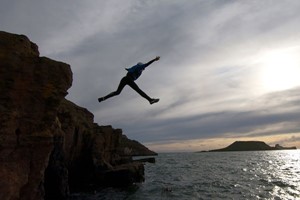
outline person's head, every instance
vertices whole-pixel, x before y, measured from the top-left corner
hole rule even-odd
[[[138,62],[137,65],[144,65],[144,63],[140,62]]]

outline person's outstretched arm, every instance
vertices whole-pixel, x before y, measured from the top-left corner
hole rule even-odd
[[[152,60],[145,64],[145,68],[146,67],[153,63],[154,62],[159,60],[160,58],[158,55],[156,58]]]

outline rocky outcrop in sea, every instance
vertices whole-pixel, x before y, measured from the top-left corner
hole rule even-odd
[[[148,149],[136,141],[129,140],[123,133],[121,129],[115,129],[111,126],[100,126],[94,122],[94,115],[87,110],[65,99],[68,90],[72,84],[72,73],[71,68],[68,64],[39,56],[38,46],[32,42],[24,35],[18,35],[0,31],[0,158],[0,200],[11,200],[28,199],[32,200],[49,199],[67,199],[70,193],[100,186],[122,186],[144,181],[144,166],[142,162],[133,161],[131,156],[148,155],[156,155],[156,153]]]
[[[226,147],[221,149],[212,150],[209,152],[214,152],[233,151],[258,151],[277,150],[293,150],[297,148],[295,147],[283,147],[278,144],[277,144],[273,147],[266,144],[265,142],[261,141],[237,141]]]

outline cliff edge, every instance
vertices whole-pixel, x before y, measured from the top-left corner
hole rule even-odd
[[[68,64],[52,60],[48,58],[39,56],[38,46],[32,42],[24,35],[18,35],[0,31],[0,154],[0,200],[38,199],[66,199],[71,192],[78,191],[90,186],[122,186],[144,181],[144,165],[140,162],[133,162],[131,155],[157,155],[136,141],[132,141],[122,134],[122,129],[115,129],[110,126],[100,126],[94,122],[94,115],[86,109],[78,106],[64,98],[72,84],[72,71]]]

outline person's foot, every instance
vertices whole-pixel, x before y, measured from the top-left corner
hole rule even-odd
[[[104,101],[104,98],[102,97],[100,98],[98,98],[98,102],[100,102]]]
[[[158,99],[151,99],[150,104],[153,104],[158,102],[160,100]]]

